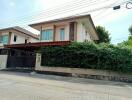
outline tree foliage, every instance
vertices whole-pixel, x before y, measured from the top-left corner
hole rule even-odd
[[[130,36],[132,36],[132,24],[129,28]]]
[[[119,46],[125,46],[131,48],[132,48],[132,25],[131,25],[128,30],[129,30],[130,34],[128,38],[128,40],[124,41],[121,43],[119,43]]]
[[[85,42],[83,43],[71,43],[71,44],[67,46],[53,47],[54,46],[48,47],[44,47],[40,49],[40,50],[42,54],[42,66],[67,67],[73,68],[71,67],[80,68],[97,69],[110,70],[124,72],[132,72],[132,49],[130,49],[126,47],[122,47],[114,46],[110,44],[98,44]]]
[[[96,28],[97,34],[98,32],[99,39],[98,43],[104,43],[102,42],[106,43],[110,43],[111,38],[110,38],[108,30],[107,32],[105,28],[101,26],[97,26]]]

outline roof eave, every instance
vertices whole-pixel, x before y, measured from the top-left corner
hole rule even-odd
[[[35,39],[38,39],[39,41],[39,37],[32,36],[28,34],[18,30],[13,27],[9,27],[9,28],[0,29],[0,32],[4,31],[13,30],[17,31],[21,33],[23,33]]]
[[[46,24],[56,22],[68,20],[73,19],[86,17],[90,17],[90,14],[86,14],[88,15],[83,15],[70,17],[63,18],[51,20],[50,21],[46,21],[33,24],[30,24],[29,26],[34,28],[34,27],[42,24]]]
[[[95,32],[97,36],[96,40],[99,40],[99,38],[98,34],[96,30],[96,28],[93,21],[91,16],[90,15],[90,20]]]

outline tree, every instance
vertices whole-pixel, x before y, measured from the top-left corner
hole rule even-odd
[[[132,24],[129,28],[130,36],[132,36]]]
[[[111,37],[110,39],[109,34],[108,30],[107,32],[105,28],[101,26],[97,26],[96,29],[97,33],[99,37],[99,39],[98,43],[104,43],[102,42],[106,43],[110,43]]]
[[[132,25],[131,25],[128,30],[129,30],[130,34],[128,38],[128,40],[124,41],[123,42],[118,44],[118,45],[122,46],[126,46],[132,48]]]

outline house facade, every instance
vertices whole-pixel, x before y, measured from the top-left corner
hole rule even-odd
[[[3,47],[5,45],[19,44],[24,43],[29,43],[38,42],[39,41],[39,37],[36,35],[20,27],[16,26],[17,27],[13,27],[4,29],[0,29],[0,46]]]
[[[35,50],[37,50],[42,47],[49,46],[60,46],[69,45],[71,42],[72,41],[82,42],[87,41],[95,41],[99,40],[98,35],[96,32],[96,30],[91,17],[90,15],[81,15],[79,16],[74,16],[58,19],[46,21],[43,22],[30,25],[32,27],[40,31],[40,40],[38,41],[36,41],[37,37],[32,34],[26,33],[27,31],[26,32],[19,28],[19,30],[15,28],[11,28],[0,30],[3,44],[7,44],[8,45],[4,45],[5,49],[9,50],[7,54],[8,54],[7,64],[6,64],[8,68],[16,67],[30,66],[24,64],[34,64],[34,68],[35,66],[34,60],[36,56],[38,58],[42,57],[40,56],[37,54],[27,54],[27,51],[32,53],[32,52],[34,53]],[[25,58],[22,58],[22,60],[17,59],[19,58],[24,55],[25,55]],[[25,62],[30,61],[27,63],[23,63],[23,61]],[[23,50],[21,51],[16,51],[18,50]],[[18,66],[17,64],[20,62],[20,63]],[[39,67],[39,65],[36,65],[37,66]],[[4,38],[2,37],[5,36]],[[37,59],[36,61],[38,61]],[[21,66],[20,65],[21,63]]]
[[[47,42],[64,41],[75,41],[79,42],[90,41],[99,40],[98,36],[96,32],[96,30],[91,17],[90,15],[81,15],[79,16],[74,16],[58,19],[46,21],[42,22],[29,25],[30,26],[40,31],[41,32],[40,37],[40,41],[43,42]]]

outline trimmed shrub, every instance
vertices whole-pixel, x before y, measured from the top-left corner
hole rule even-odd
[[[39,50],[42,54],[42,61],[41,65],[44,66],[48,66],[52,67],[52,66],[56,67],[60,67],[81,68],[96,69],[109,70],[123,72],[132,72],[132,49],[127,48],[125,47],[121,47],[115,46],[108,44],[102,44],[88,43],[86,42],[82,43],[78,43],[74,42],[67,46],[59,46],[44,47]]]

